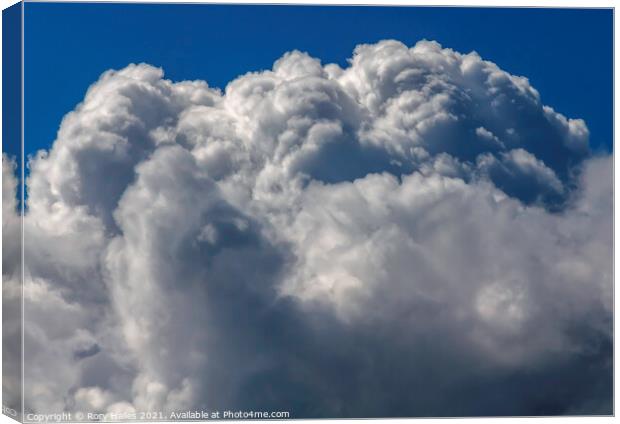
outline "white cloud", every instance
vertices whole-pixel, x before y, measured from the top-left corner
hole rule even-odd
[[[164,79],[162,70],[143,64],[105,73],[89,90],[83,102],[64,118],[54,146],[31,160],[26,237],[27,406],[41,412],[92,407],[96,412],[204,407],[291,410],[293,416],[354,416],[548,413],[575,410],[608,411],[610,404],[611,301],[612,200],[611,158],[591,158],[587,145],[588,131],[583,121],[566,118],[541,103],[539,95],[526,78],[513,76],[473,53],[463,55],[425,40],[410,48],[395,40],[358,46],[346,70],[297,51],[283,55],[270,70],[241,75],[221,92],[200,81],[174,83]],[[13,189],[9,164],[3,159],[5,208]],[[565,382],[570,392],[558,397],[546,381]],[[5,238],[5,253],[15,247]],[[459,402],[444,403],[458,394]],[[497,402],[485,401],[492,392]]]
[[[2,348],[3,358],[3,375],[2,388],[4,405],[17,411],[21,409],[20,399],[21,395],[21,348],[20,337],[22,329],[21,324],[21,289],[20,285],[21,259],[21,222],[18,210],[17,193],[18,179],[16,178],[17,164],[3,153],[2,160],[2,274],[3,340]]]

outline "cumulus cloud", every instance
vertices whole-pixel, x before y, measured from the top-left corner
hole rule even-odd
[[[22,331],[21,316],[21,292],[20,279],[22,266],[21,255],[21,221],[18,207],[17,196],[18,183],[17,172],[17,165],[14,160],[3,154],[2,159],[2,282],[3,327],[2,336],[3,340],[2,349],[3,359],[2,363],[3,373],[2,387],[3,405],[16,411],[21,411],[21,369],[22,364],[21,335]]]
[[[589,152],[587,127],[581,119],[568,119],[544,104],[526,78],[511,75],[474,53],[462,54],[425,40],[410,48],[395,40],[357,46],[346,69],[294,50],[276,61],[272,69],[239,76],[221,92],[202,81],[174,82],[164,79],[163,71],[143,63],[104,73],[77,107],[64,118],[53,146],[30,159],[25,237],[25,402],[27,410],[47,413],[66,410],[127,411],[202,409],[289,410],[293,417],[429,416],[511,414],[611,413],[612,279],[612,159]],[[3,158],[3,216],[11,218],[12,174],[9,158]],[[14,248],[11,239],[3,239],[5,250]]]

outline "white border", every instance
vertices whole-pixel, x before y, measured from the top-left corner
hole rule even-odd
[[[70,0],[61,0],[62,2],[75,3],[99,2],[106,3],[127,2],[134,3],[206,3],[245,4],[297,4],[330,5],[369,5],[436,6],[527,7],[600,8],[616,8],[616,1],[585,0],[563,0],[559,1],[541,0],[504,1],[490,0],[477,0],[470,2],[463,0],[453,0],[449,1],[433,0],[416,1],[406,0],[390,0],[385,2],[356,0],[338,0],[334,1],[324,0],[305,1],[287,0],[238,0],[216,1],[151,0],[147,1],[99,0],[88,1]],[[548,423],[574,424],[611,422],[615,418],[603,417],[588,417],[496,418],[449,418],[427,419],[375,419],[371,421],[380,424],[429,423],[442,423],[448,420],[457,420],[464,423],[475,423],[480,422],[493,424],[502,422],[515,423],[531,423],[536,420],[544,420]],[[618,86],[615,82],[618,75],[617,50],[619,43],[618,33],[614,30],[614,141],[617,140],[615,123],[620,119],[620,113],[615,105],[619,92]],[[337,422],[344,423],[369,421],[355,419],[351,420],[336,419],[332,420],[293,420],[288,422],[311,423]],[[620,357],[618,351],[615,347],[615,329],[619,328],[618,314],[614,313],[614,365],[618,363]],[[614,155],[614,188],[620,180],[620,172],[618,166],[618,155]],[[16,4],[17,0],[0,0],[0,8],[4,9]],[[22,9],[22,99],[23,101],[23,44],[24,14]],[[0,424],[8,424],[17,422],[0,413]],[[620,213],[616,205],[615,188],[614,190],[614,223],[618,220]],[[22,101],[22,159],[23,161],[24,111],[24,102]],[[616,407],[620,405],[618,392],[614,386],[614,403]],[[618,250],[614,249],[614,273],[619,260]],[[619,232],[618,227],[614,226],[614,246]],[[614,366],[614,382],[617,381],[617,367]],[[251,423],[272,423],[275,421],[251,421]],[[25,0],[29,2],[47,2],[44,0]],[[614,306],[618,295],[614,289]],[[0,41],[1,41],[2,22],[0,18]],[[244,423],[244,421],[229,420],[233,423]],[[2,115],[2,106],[0,101],[0,118]],[[2,46],[0,42],[0,56],[1,58]],[[2,70],[0,66],[0,81],[2,76]],[[0,364],[2,357],[2,353],[0,348]],[[0,317],[2,308],[0,301]],[[0,86],[0,96],[3,91]],[[25,264],[22,260],[22,269]],[[0,134],[2,126],[0,121]],[[24,170],[22,162],[22,174]],[[615,152],[615,142],[613,147]],[[2,232],[0,227],[0,237]]]

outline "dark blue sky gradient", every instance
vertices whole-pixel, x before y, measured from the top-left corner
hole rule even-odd
[[[269,6],[27,3],[25,9],[25,131],[26,153],[49,147],[55,138],[62,117],[81,101],[87,88],[107,69],[123,67],[132,62],[146,62],[163,68],[167,78],[174,80],[195,79],[207,80],[209,85],[222,88],[232,79],[247,72],[271,68],[273,62],[285,52],[294,49],[305,51],[327,63],[334,62],[344,66],[355,45],[393,37],[410,45],[421,39],[430,39],[461,52],[478,51],[483,58],[494,62],[511,73],[528,77],[541,94],[543,102],[569,117],[585,118],[591,132],[591,143],[597,149],[610,151],[612,147],[613,101],[613,12],[609,9],[576,10],[558,9],[371,7]]]
[[[21,40],[21,4],[16,4],[2,11],[3,26],[2,31],[3,42],[2,57],[2,67],[3,71],[2,80],[3,88],[2,92],[3,114],[2,136],[3,144],[3,152],[16,159],[17,164],[21,163],[19,159],[21,152]]]

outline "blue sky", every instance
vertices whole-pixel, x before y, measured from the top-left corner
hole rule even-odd
[[[2,14],[3,25],[2,29],[3,45],[2,56],[3,78],[3,88],[2,101],[4,106],[3,113],[2,140],[3,138],[3,152],[7,152],[10,155],[16,157],[20,151],[21,129],[21,68],[15,64],[20,62],[21,54],[21,47],[19,41],[21,34],[21,9],[19,3],[4,10]]]
[[[106,69],[123,67],[132,62],[146,62],[163,68],[167,78],[174,80],[205,79],[212,86],[224,88],[228,81],[243,73],[269,68],[282,53],[294,49],[305,51],[327,63],[334,62],[344,65],[356,44],[390,38],[398,39],[410,45],[421,39],[432,39],[461,52],[475,51],[513,74],[527,76],[540,93],[544,102],[567,116],[585,119],[591,131],[591,144],[597,149],[612,150],[612,51],[613,17],[611,9],[578,10],[489,8],[348,7],[108,4],[27,3],[25,11],[25,128],[26,153],[49,147],[55,138],[62,117],[83,99],[86,89]]]

